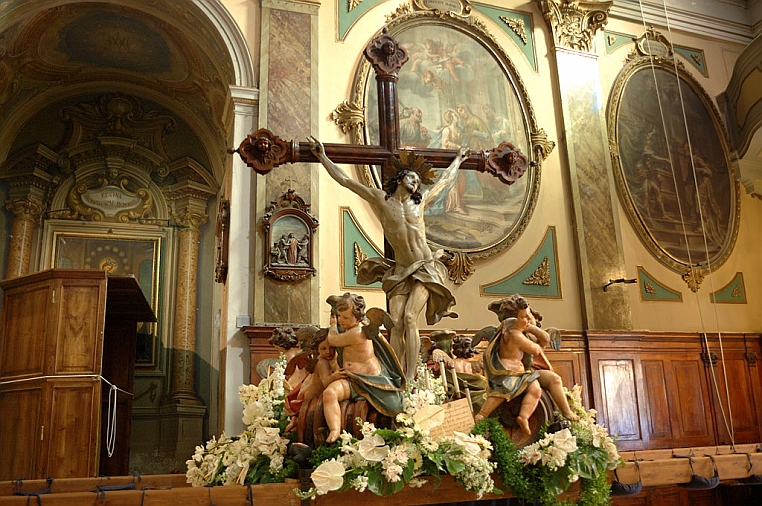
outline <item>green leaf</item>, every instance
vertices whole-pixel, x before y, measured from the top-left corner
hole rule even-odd
[[[372,470],[368,470],[367,474],[368,480],[368,489],[375,494],[380,496],[384,496],[385,481],[382,475],[378,471]]]
[[[414,469],[415,463],[414,459],[409,459],[407,464],[403,469],[403,478],[405,483],[409,482],[412,477]]]
[[[466,469],[466,465],[462,461],[449,458],[448,456],[444,458],[448,474],[454,475],[464,471]]]

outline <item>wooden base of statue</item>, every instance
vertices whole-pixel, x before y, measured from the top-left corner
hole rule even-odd
[[[542,395],[534,412],[530,417],[528,422],[531,434],[526,434],[519,426],[516,419],[519,413],[523,396],[519,396],[506,403],[503,403],[493,412],[492,417],[498,417],[505,429],[506,434],[517,447],[521,448],[535,442],[539,439],[539,431],[548,423],[553,423],[556,419],[554,414],[555,404],[547,391],[543,390]]]
[[[322,397],[318,397],[302,405],[300,409],[296,428],[297,440],[313,448],[325,444],[329,432],[324,415]],[[341,413],[342,429],[360,439],[362,422],[369,422],[380,428],[392,428],[393,419],[380,413],[365,399],[355,401],[344,400],[340,403]]]

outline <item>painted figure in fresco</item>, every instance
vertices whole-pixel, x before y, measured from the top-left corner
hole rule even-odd
[[[392,417],[402,411],[402,402],[405,385],[404,375],[392,349],[378,331],[380,324],[369,313],[369,325],[362,324],[366,316],[364,297],[346,292],[343,296],[335,298],[335,310],[331,314],[327,343],[338,350],[338,364],[340,369],[331,374],[330,378],[336,378],[323,390],[323,406],[325,419],[330,432],[325,442],[331,443],[337,440],[341,431],[341,409],[339,403],[345,399],[356,400],[364,398],[382,414]],[[384,312],[374,307],[375,312]]]
[[[431,138],[426,128],[422,123],[422,110],[416,107],[404,108],[402,112],[400,126],[400,139],[402,146],[414,148],[424,148],[429,145]]]
[[[432,141],[429,147],[448,149],[457,149],[461,146],[460,141],[461,138],[459,124],[460,117],[454,109],[446,109],[443,114],[443,125]],[[459,192],[453,190],[455,183],[454,181],[444,189],[442,193],[427,206],[426,211],[427,215],[434,215],[441,214],[448,211],[458,211],[467,213],[463,207]]]
[[[513,127],[507,118],[498,114],[494,107],[490,104],[487,104],[482,107],[483,114],[484,113],[487,125],[494,140],[499,143],[511,139],[513,132]]]
[[[382,189],[368,187],[350,178],[326,156],[323,145],[316,138],[310,137],[311,149],[334,180],[355,193],[368,202],[382,225],[385,237],[394,251],[395,259],[371,258],[362,263],[358,270],[358,282],[366,285],[380,280],[389,302],[389,310],[394,326],[390,330],[392,347],[403,365],[407,378],[414,378],[420,347],[418,319],[425,307],[427,322],[431,326],[445,316],[458,317],[449,310],[455,303],[455,298],[445,284],[446,268],[437,255],[433,254],[426,240],[424,216],[424,206],[444,190],[456,177],[460,164],[469,156],[470,150],[462,147],[449,167],[443,170],[427,190],[421,190],[423,177],[428,178],[428,172],[422,175],[410,168],[401,168]]]

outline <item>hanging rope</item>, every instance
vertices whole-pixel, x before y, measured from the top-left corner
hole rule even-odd
[[[716,302],[714,306],[714,313],[718,336],[721,364],[725,386],[728,412],[726,413],[715,371],[711,364],[711,350],[707,336],[706,327],[697,291],[694,291],[702,332],[702,336],[710,363],[709,367],[715,392],[719,401],[720,409],[724,424],[731,440],[731,447],[735,447],[734,429],[726,365]],[[697,177],[692,145],[685,108],[683,93],[678,71],[676,59],[673,55],[673,65],[686,137],[696,199],[696,204],[702,235],[706,263],[711,292],[715,293],[713,278],[713,272],[709,257],[706,228]],[[691,254],[676,174],[673,163],[670,143],[666,142],[667,149],[680,218],[692,280],[696,283],[693,260]],[[665,139],[669,141],[669,133],[666,126],[665,115],[659,91],[653,54],[649,53],[649,57]],[[671,42],[672,35],[668,12],[664,0],[662,4],[668,33]],[[645,34],[648,39],[648,30],[646,26],[642,0],[638,0]]]

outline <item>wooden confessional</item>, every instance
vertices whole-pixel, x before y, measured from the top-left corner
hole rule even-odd
[[[93,477],[99,475],[129,475],[129,455],[132,406],[132,393],[138,322],[155,322],[156,318],[134,276],[110,276],[105,271],[52,269],[0,282],[3,293],[2,319],[0,339],[0,449],[0,480],[16,479]],[[116,419],[112,457],[107,453],[108,402],[111,385],[118,387],[115,406]]]

